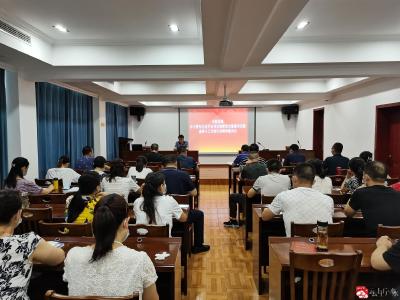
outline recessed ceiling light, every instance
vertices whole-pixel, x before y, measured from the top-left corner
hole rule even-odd
[[[174,32],[178,32],[179,30],[178,26],[175,24],[172,24],[168,25],[168,26],[170,30],[170,31]]]
[[[54,28],[64,33],[66,33],[70,31],[64,26],[60,24],[57,24],[53,26]]]
[[[297,30],[302,30],[311,23],[307,20],[304,20],[300,22],[296,27]]]

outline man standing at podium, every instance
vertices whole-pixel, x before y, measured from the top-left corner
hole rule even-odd
[[[188,142],[184,140],[184,137],[181,133],[178,137],[178,141],[176,141],[174,148],[175,152],[176,151],[181,147],[183,147],[187,149],[189,148],[188,143]]]

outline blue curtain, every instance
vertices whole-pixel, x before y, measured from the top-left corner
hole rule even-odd
[[[93,147],[94,142],[93,133],[93,101],[92,97],[70,90],[48,83],[41,82],[36,84],[37,123],[38,139],[39,177],[43,179],[48,169],[56,166],[57,161],[60,156],[65,154],[70,157],[73,168],[77,159],[82,156],[82,148],[87,145]]]
[[[128,138],[128,108],[123,106],[108,102],[106,102],[106,136],[107,152],[107,156],[108,160],[112,160],[118,157],[119,153],[118,138],[123,137]]]
[[[5,80],[5,73],[4,69],[0,69],[0,187],[4,186],[4,181],[8,171],[8,163],[7,142],[7,118],[6,103]]]

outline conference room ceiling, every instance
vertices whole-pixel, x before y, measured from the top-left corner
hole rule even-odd
[[[32,37],[30,45],[0,31],[0,65],[20,72],[27,80],[48,81],[121,103],[174,106],[201,105],[214,106],[223,95],[224,85],[230,98],[236,101],[248,101],[248,105],[277,105],[296,102],[301,104],[321,100],[331,101],[355,90],[374,91],[394,80],[400,75],[400,1],[396,0],[211,0],[87,0],[83,1],[27,0],[0,0],[0,19]],[[302,31],[295,28],[304,19],[310,23]],[[53,26],[63,24],[70,32],[58,32]],[[179,32],[170,32],[169,26],[177,23]]]

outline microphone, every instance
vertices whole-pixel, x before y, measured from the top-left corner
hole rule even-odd
[[[298,145],[301,150],[301,145],[298,139],[297,141]]]
[[[256,143],[264,148],[263,149],[263,150],[267,148],[262,144],[259,142]]]
[[[145,142],[145,146],[144,144],[145,148],[147,144],[147,139]]]

